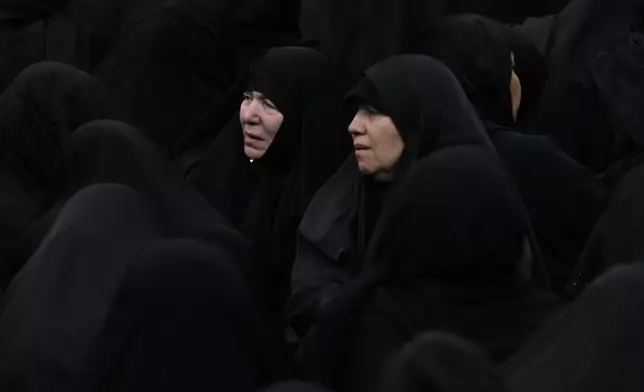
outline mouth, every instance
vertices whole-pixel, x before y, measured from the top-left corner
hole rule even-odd
[[[355,144],[354,147],[355,151],[364,151],[370,149],[367,146],[363,145],[358,143],[359,144]]]
[[[265,140],[261,137],[257,135],[251,133],[245,130],[244,131],[244,137],[252,141],[262,141]]]

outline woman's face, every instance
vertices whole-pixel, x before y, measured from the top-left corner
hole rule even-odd
[[[513,68],[511,76],[510,85],[510,91],[512,103],[513,117],[515,121],[517,119],[518,113],[520,107],[522,95],[522,87],[518,76],[514,70],[515,64],[514,55],[512,52],[512,68]]]
[[[390,181],[393,177],[393,172],[401,156],[405,146],[404,142],[391,118],[364,104],[358,110],[349,127],[349,132],[353,140],[355,153],[358,163],[359,169],[363,174],[373,176],[376,181]]]
[[[240,122],[242,127],[244,138],[244,151],[246,156],[251,159],[260,159],[268,150],[283,122],[284,116],[270,100],[262,94],[255,91],[244,93],[244,98],[240,108]]]

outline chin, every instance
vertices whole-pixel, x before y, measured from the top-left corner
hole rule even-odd
[[[360,163],[358,163],[358,168],[360,172],[364,175],[369,176],[374,174],[374,171],[370,168],[367,166]]]
[[[245,147],[244,152],[246,157],[250,159],[256,160],[261,158],[264,154],[264,153],[254,149],[246,148]]]

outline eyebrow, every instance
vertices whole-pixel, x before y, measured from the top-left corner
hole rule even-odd
[[[250,90],[252,91],[246,91],[245,94],[248,94],[252,96],[256,99],[263,100],[268,100],[266,96],[260,92],[254,91]]]

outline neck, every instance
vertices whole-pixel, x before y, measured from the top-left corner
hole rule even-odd
[[[384,171],[378,172],[376,173],[371,176],[372,180],[377,183],[388,183],[393,181],[394,179],[394,171],[393,169],[391,170]]]

